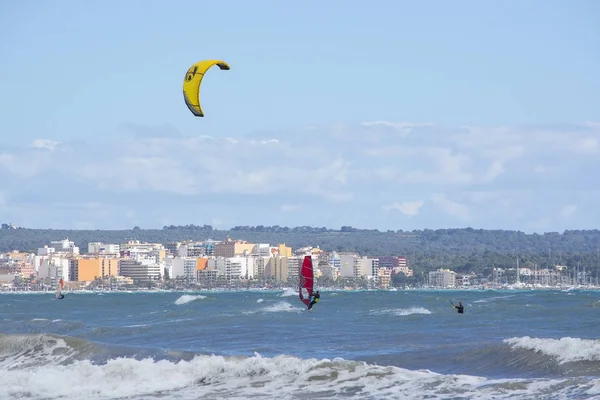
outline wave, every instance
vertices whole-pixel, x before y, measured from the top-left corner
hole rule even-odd
[[[450,345],[446,348],[419,349],[413,352],[406,352],[399,355],[380,356],[377,362],[405,366],[424,365],[436,365],[437,372],[454,373],[476,373],[491,377],[516,377],[538,378],[591,377],[600,378],[600,341],[595,340],[574,338],[548,339],[522,337],[499,340],[496,344],[482,346],[465,343],[458,346]],[[443,364],[438,363],[440,350],[446,352],[445,360]],[[416,364],[409,362],[410,358],[416,360]]]
[[[86,359],[93,351],[94,345],[90,342],[80,339],[49,334],[10,335],[0,334],[0,368],[9,370],[17,368],[19,369],[48,364],[59,364],[79,359]]]
[[[387,308],[375,310],[370,310],[370,315],[389,315],[402,316],[406,316],[414,314],[431,314],[431,311],[425,308],[421,307],[411,307],[409,308]]]
[[[254,314],[258,312],[278,313],[283,312],[294,312],[298,313],[303,312],[306,308],[301,308],[295,307],[289,303],[284,301],[280,301],[278,302],[261,308],[257,310],[245,311],[244,314]]]
[[[261,311],[270,312],[299,312],[304,311],[304,308],[300,308],[292,306],[290,303],[284,302],[282,301],[266,307],[261,310]]]
[[[290,288],[286,288],[280,295],[280,297],[298,296],[298,292],[295,290]]]
[[[559,339],[543,338],[533,338],[527,336],[523,337],[506,339],[503,341],[515,349],[521,349],[530,350],[554,358],[561,364],[583,361],[600,362],[600,340],[583,339],[579,338],[565,337]]]
[[[187,303],[200,299],[205,299],[206,297],[207,296],[199,295],[181,295],[174,303],[174,304],[179,305],[187,304]]]
[[[581,377],[557,380],[547,379],[491,379],[468,375],[435,373],[428,370],[414,370],[341,359],[305,359],[284,355],[268,358],[256,353],[252,357],[170,353],[171,358],[117,356],[96,363],[87,356],[101,350],[100,346],[84,340],[53,335],[1,335],[0,340],[0,398],[57,399],[105,399],[109,398],[180,399],[254,398],[281,399],[329,398],[333,397],[371,399],[442,399],[452,397],[467,399],[485,398],[510,399],[541,397],[548,399],[571,398],[587,398],[600,394],[600,380]]]
[[[510,295],[496,296],[494,296],[490,297],[473,301],[473,303],[481,303],[496,302],[494,301],[510,298],[516,296],[513,294]]]

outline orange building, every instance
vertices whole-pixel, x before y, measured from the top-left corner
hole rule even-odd
[[[72,260],[70,271],[70,280],[77,281],[92,281],[97,278],[103,278],[111,276],[117,276],[119,271],[119,258],[106,258],[102,257],[100,258],[81,258]]]
[[[207,268],[208,258],[197,258],[196,265],[196,271],[200,270],[204,270]]]

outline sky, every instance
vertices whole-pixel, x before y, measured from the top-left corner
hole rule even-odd
[[[541,232],[600,227],[600,2],[592,0],[468,1],[302,1],[203,2],[136,0],[104,2],[7,0],[0,3],[0,221],[33,228],[99,229],[160,228],[165,225],[209,224],[222,230],[238,225],[319,226],[403,230],[473,227]],[[231,64],[231,71],[209,70],[201,86],[204,118],[193,117],[183,101],[182,82],[189,65],[204,59],[221,59]]]

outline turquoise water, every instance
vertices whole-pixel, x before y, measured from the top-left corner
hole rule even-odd
[[[588,399],[600,397],[600,291],[368,291],[362,292],[322,291],[321,301],[308,313],[294,291],[113,293],[69,293],[64,300],[56,301],[53,294],[0,294],[0,398],[42,399],[231,399],[235,398],[296,399],[330,398],[385,399],[458,399],[501,398]],[[465,314],[457,314],[448,301],[464,303]]]

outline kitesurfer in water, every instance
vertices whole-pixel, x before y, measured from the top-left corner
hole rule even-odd
[[[315,304],[319,301],[320,295],[319,290],[312,294],[313,298],[311,302],[310,302],[308,306],[308,310],[311,310],[314,304]]]
[[[62,294],[58,294],[56,297],[56,299],[64,299],[65,295],[64,297],[64,294],[60,293]]]
[[[464,313],[464,306],[463,306],[461,301],[459,301],[458,306],[457,306],[453,304],[452,305],[456,310],[457,308],[457,312],[460,313]]]

